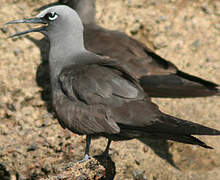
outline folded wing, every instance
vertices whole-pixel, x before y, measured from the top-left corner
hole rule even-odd
[[[116,127],[117,131],[113,132],[121,139],[126,139],[149,136],[152,137],[169,139],[190,144],[197,144],[207,148],[211,148],[191,135],[220,135],[220,132],[214,129],[203,126],[198,124],[173,117],[161,112],[156,104],[152,103],[149,97],[147,96],[134,78],[120,67],[110,62],[100,62],[102,63],[97,63],[85,65],[73,65],[64,69],[60,76],[60,80],[64,94],[70,99],[74,99],[75,98],[89,108],[95,108],[99,107],[99,111],[95,110],[91,116],[95,116],[97,112],[101,113],[105,118],[101,119],[97,119],[99,124],[105,124],[105,128],[101,128],[93,132],[99,134],[99,133],[107,135],[112,133],[111,131],[107,131],[108,127],[108,123]],[[94,121],[94,126],[97,122],[97,121],[93,119],[90,124]],[[85,124],[88,123],[85,118]]]

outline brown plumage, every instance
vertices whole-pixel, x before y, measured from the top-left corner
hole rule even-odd
[[[100,55],[107,56],[115,59],[126,69],[138,78],[142,86],[147,94],[152,97],[169,97],[173,98],[192,97],[202,97],[216,95],[220,95],[219,85],[214,83],[181,71],[172,63],[164,59],[153,52],[142,43],[130,37],[124,33],[117,31],[107,30],[95,24],[95,0],[60,0],[60,2],[65,4],[77,11],[84,24],[84,34],[85,46],[88,50]]]
[[[12,35],[11,37],[17,36],[31,32],[41,32],[49,38],[50,42],[50,52],[49,59],[53,106],[62,127],[80,135],[87,135],[87,143],[84,160],[89,159],[89,149],[91,137],[96,136],[103,136],[109,139],[109,142],[105,152],[108,153],[111,140],[126,140],[134,138],[161,138],[168,139],[184,143],[198,145],[207,148],[212,148],[191,135],[220,135],[220,131],[195,123],[183,120],[166,114],[160,111],[157,105],[153,103],[144,91],[136,78],[129,72],[122,67],[118,62],[113,59],[106,59],[84,49],[83,34],[83,26],[77,13],[67,6],[53,6],[42,11],[36,18],[22,20],[12,21],[7,24],[24,23],[40,23],[48,25]]]
[[[147,137],[152,138],[163,138],[191,144],[196,144],[206,148],[211,148],[191,135],[207,135],[220,134],[220,132],[197,124],[179,119],[163,113],[159,109],[157,105],[151,102],[150,98],[144,92],[138,83],[131,75],[116,64],[111,62],[103,62],[97,56],[96,61],[98,62],[85,65],[75,65],[69,66],[63,69],[59,77],[62,89],[65,96],[61,98],[56,98],[55,104],[56,110],[60,118],[61,124],[76,133],[81,134],[101,135],[113,140],[125,140],[135,138]],[[76,105],[72,102],[77,102],[78,106],[82,106],[80,111]],[[77,119],[78,123],[74,126]],[[71,102],[67,102],[71,99]]]

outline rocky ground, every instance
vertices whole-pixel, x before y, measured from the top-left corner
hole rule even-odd
[[[7,36],[19,30],[27,29],[31,25],[18,25],[3,27],[4,23],[14,19],[21,19],[25,17],[31,17],[37,14],[36,9],[55,1],[31,0],[27,1],[21,0],[1,0],[0,13],[0,110],[0,179],[65,179],[70,173],[72,179],[77,179],[77,173],[85,175],[84,179],[101,179],[106,175],[106,179],[118,179],[177,180],[212,180],[220,179],[220,137],[202,137],[200,138],[216,149],[208,150],[199,147],[164,141],[142,140],[132,140],[124,142],[113,142],[110,151],[111,158],[105,160],[100,156],[107,141],[103,138],[92,141],[91,150],[91,155],[100,155],[85,164],[74,164],[70,169],[64,169],[71,161],[75,162],[83,157],[85,142],[85,137],[76,135],[62,129],[51,111],[50,100],[48,95],[49,88],[48,77],[43,70],[46,66],[47,52],[48,45],[41,34],[37,33],[14,39],[7,39]],[[220,0],[199,0],[195,1],[175,0],[97,0],[97,20],[99,24],[107,28],[120,30],[145,43],[161,56],[173,62],[182,70],[215,82],[220,83]],[[220,129],[220,97],[210,97],[208,98],[184,99],[153,99],[164,112],[189,120]]]

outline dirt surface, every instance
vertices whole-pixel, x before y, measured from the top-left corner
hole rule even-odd
[[[51,111],[50,100],[48,95],[49,90],[48,77],[42,69],[46,67],[47,51],[48,45],[42,35],[37,33],[15,39],[7,39],[7,36],[19,30],[27,29],[31,25],[15,25],[1,28],[0,35],[0,179],[6,178],[17,179],[39,179],[62,172],[63,168],[70,162],[75,162],[82,158],[85,145],[85,137],[76,135],[62,129]],[[97,20],[99,24],[107,28],[123,31],[146,44],[163,57],[173,62],[182,70],[220,84],[220,0],[199,0],[195,1],[175,0],[97,0]],[[207,150],[200,147],[171,142],[147,140],[134,140],[112,143],[110,153],[111,169],[106,173],[117,179],[178,180],[212,180],[220,179],[220,137],[212,137],[204,136],[200,138],[216,149]],[[220,130],[220,97],[210,97],[208,98],[184,99],[153,99],[159,105],[161,110],[170,114],[215,128]],[[28,1],[20,0],[1,0],[0,13],[0,28],[5,23],[11,20],[32,17],[38,13],[33,10],[55,1],[32,0]],[[101,155],[107,142],[103,137],[92,141],[91,150],[91,155]]]

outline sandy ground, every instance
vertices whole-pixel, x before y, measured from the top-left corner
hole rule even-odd
[[[49,174],[54,174],[71,161],[76,161],[82,158],[85,144],[85,137],[78,136],[62,129],[51,111],[50,100],[47,94],[49,90],[48,77],[42,71],[42,67],[46,67],[44,61],[47,57],[46,52],[48,45],[41,34],[37,33],[15,39],[7,39],[7,36],[19,30],[27,29],[31,25],[16,25],[1,29],[0,34],[0,180],[7,177],[25,179],[38,179]],[[200,0],[196,1],[170,0],[97,0],[97,20],[99,24],[107,28],[120,30],[145,43],[161,56],[173,62],[182,70],[220,84],[220,0]],[[203,137],[199,138],[216,148],[212,150],[207,150],[199,147],[164,141],[140,140],[132,140],[124,142],[113,142],[110,151],[113,167],[112,173],[115,180],[124,179],[173,180],[212,180],[220,179],[220,137]],[[220,97],[210,97],[208,98],[184,99],[153,99],[164,112],[212,127],[220,130]],[[34,0],[30,1],[18,0],[1,0],[0,13],[0,28],[5,23],[14,19],[21,19],[25,17],[32,17],[38,13],[33,10],[53,1]],[[105,138],[92,141],[91,150],[91,155],[100,155],[106,143]]]

